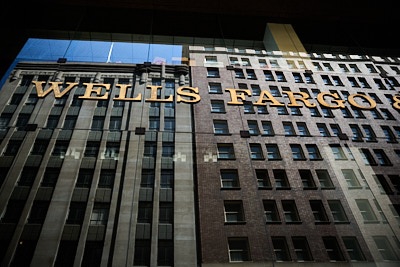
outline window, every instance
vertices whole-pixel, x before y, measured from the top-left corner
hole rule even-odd
[[[283,122],[283,126],[284,130],[286,136],[292,136],[296,135],[294,128],[291,122]]]
[[[209,83],[209,93],[222,93],[222,88],[220,83]]]
[[[144,188],[153,188],[154,186],[155,174],[154,170],[150,170],[144,169],[143,171],[142,169],[141,182],[140,186]]]
[[[366,64],[367,70],[368,68],[369,73],[377,73],[377,71],[375,67],[371,64]]]
[[[300,136],[310,136],[309,130],[308,129],[306,125],[306,123],[302,122],[296,122],[298,130]]]
[[[295,81],[295,83],[303,83],[303,80],[300,74],[298,73],[292,73]]]
[[[18,180],[18,186],[31,186],[33,183],[36,177],[38,171],[38,167],[24,167],[20,176]],[[0,179],[0,187],[2,181]],[[3,171],[2,169],[1,171]]]
[[[343,86],[343,84],[341,80],[338,76],[332,76],[332,80],[333,80],[335,86]]]
[[[331,179],[329,174],[327,170],[316,170],[317,177],[319,181],[322,190],[323,189],[333,189],[334,187],[334,186]]]
[[[90,220],[90,225],[106,225],[108,218],[109,208],[109,206],[110,205],[106,204],[95,203],[93,209]]]
[[[74,129],[76,124],[77,118],[77,116],[71,116],[67,115],[64,121],[63,129],[70,130],[70,129]]]
[[[375,149],[373,150],[378,160],[379,164],[384,165],[392,165],[392,164],[386,154],[382,149]]]
[[[98,187],[101,188],[112,188],[114,183],[115,175],[115,170],[110,170],[102,169],[100,175],[100,177]]]
[[[108,102],[110,101],[106,100],[98,100],[97,103],[97,107],[102,107],[107,108],[108,106]]]
[[[266,218],[266,222],[269,223],[279,223],[281,222],[279,214],[275,200],[264,200],[263,203],[264,207],[264,211]]]
[[[78,242],[79,241],[61,240],[60,243],[57,254],[56,259],[54,266],[73,266],[74,261],[76,253]]]
[[[314,84],[315,82],[313,78],[310,74],[304,74],[305,78],[307,84]]]
[[[21,101],[24,95],[25,94],[21,94],[15,93],[14,95],[13,93],[11,100],[10,99],[9,105],[18,105]]]
[[[161,170],[161,180],[160,184],[161,188],[173,188],[174,180],[174,175],[173,171],[165,170]]]
[[[382,108],[381,110],[380,108],[381,112],[386,120],[395,120],[394,116],[391,114],[389,110],[385,109]]]
[[[238,69],[233,70],[235,71],[235,78],[244,79],[245,77],[243,71],[244,70]]]
[[[329,77],[330,76],[325,75],[321,75],[321,77],[325,85],[332,85],[332,83]]]
[[[274,79],[273,75],[271,71],[265,71],[264,69],[264,73],[266,81],[274,81]]]
[[[36,140],[33,147],[31,151],[31,155],[42,155],[42,157],[45,153],[48,145],[48,141],[46,140]]]
[[[48,118],[47,123],[45,128],[50,129],[55,129],[57,127],[59,120],[60,116],[50,115]]]
[[[295,202],[294,200],[282,200],[282,205],[285,218],[285,220],[287,223],[296,222],[300,222],[300,219]]]
[[[221,170],[221,178],[222,188],[239,188],[239,183],[237,170]]]
[[[158,249],[157,266],[173,266],[174,259],[173,242],[168,240],[159,240],[158,243]]]
[[[326,137],[330,136],[329,132],[325,124],[321,123],[317,123],[317,126],[321,136]]]
[[[99,131],[103,129],[104,123],[104,119],[106,119],[102,116],[94,116],[92,122],[91,130],[95,130],[93,131],[99,130]]]
[[[7,127],[11,119],[12,115],[10,114],[2,114],[0,117],[0,131],[5,130],[6,130]]]
[[[372,156],[372,155],[368,149],[360,149],[359,152],[360,150],[360,155],[361,155],[364,161],[365,165],[376,165],[376,163],[373,157]]]
[[[252,95],[255,96],[259,96],[261,94],[261,90],[259,86],[260,85],[252,84],[251,87],[252,91]]]
[[[325,118],[326,117],[330,118],[334,117],[332,112],[331,109],[327,108],[321,108],[322,112]]]
[[[138,211],[137,222],[140,223],[150,223],[152,222],[152,218],[153,208],[152,202],[144,201],[139,201]]]
[[[60,158],[64,158],[68,148],[69,144],[69,142],[63,141],[56,141],[52,154],[52,156],[59,156]]]
[[[383,119],[382,115],[375,109],[374,109],[370,110],[370,111],[374,119]]]
[[[351,86],[354,87],[360,87],[355,78],[353,77],[348,77],[348,80]]]
[[[10,140],[7,145],[6,150],[5,150],[3,155],[6,156],[16,156],[22,143],[22,141],[18,140]]]
[[[116,160],[118,160],[120,144],[119,142],[107,142],[106,147],[104,154],[105,159],[106,158],[110,158]]]
[[[84,154],[85,157],[97,157],[97,155],[99,151],[100,143],[98,142],[88,141],[86,145],[85,151]]]
[[[208,63],[216,63],[217,61],[217,57],[215,56],[205,56],[205,62]]]
[[[356,66],[358,65],[352,64],[349,65],[352,72],[355,73],[360,73],[360,71],[358,67]]]
[[[211,100],[211,112],[218,113],[224,113],[225,111],[224,101],[220,100]]]
[[[150,240],[142,240],[136,239],[135,242],[134,262],[134,265],[137,266],[150,266],[150,257],[151,247]]]
[[[280,82],[286,82],[286,79],[283,73],[281,72],[276,72],[277,81]]]
[[[91,186],[92,180],[94,174],[94,170],[92,169],[80,169],[79,171],[78,178],[76,183],[76,187],[84,188],[88,188]]]
[[[243,208],[242,201],[224,201],[225,223],[237,223],[244,222],[245,220]]]
[[[266,135],[274,136],[272,135],[274,135],[273,126],[272,128],[272,123],[269,121],[262,121],[263,134]]]
[[[376,137],[375,133],[370,125],[362,125],[365,135],[367,143],[368,142],[376,142]]]
[[[257,180],[258,188],[261,189],[270,189],[271,187],[270,179],[269,178],[268,171],[266,170],[257,169],[256,171],[255,169]]]
[[[291,149],[294,161],[295,160],[305,160],[305,158],[301,145],[297,144],[290,144]]]
[[[332,145],[330,146],[335,160],[346,160],[347,158],[344,153],[343,148],[338,145]]]
[[[281,97],[281,94],[278,88],[279,87],[273,86],[271,86],[269,87],[271,95],[275,97]]]
[[[316,188],[315,183],[310,170],[299,170],[300,177],[303,185],[304,190],[305,189],[314,189]]]
[[[159,223],[172,224],[173,222],[173,213],[174,215],[173,208],[173,203],[171,202],[160,202],[159,209]]]
[[[86,203],[84,202],[71,202],[69,208],[69,210],[66,222],[68,224],[81,224],[83,223],[86,207]]]
[[[342,134],[342,132],[340,126],[337,124],[330,124],[330,126],[334,136],[340,136],[338,135]]]
[[[355,116],[355,118],[365,118],[365,116],[361,110],[356,108],[352,108],[353,112]]]
[[[278,115],[288,115],[288,112],[286,107],[284,106],[279,106],[278,105],[277,110]]]
[[[250,144],[251,159],[256,159],[260,160],[264,159],[262,149],[260,144]]]
[[[307,149],[310,160],[321,160],[322,158],[321,156],[318,148],[317,145],[311,144],[307,144],[306,146],[306,150]]]
[[[373,236],[374,241],[381,255],[383,260],[388,261],[398,261],[398,258],[395,253],[389,241],[386,236]]]
[[[357,187],[358,189],[361,186],[353,170],[351,169],[342,169],[341,171],[343,175],[348,187],[351,188]]]
[[[268,144],[266,145],[267,151],[267,158],[270,160],[280,160],[281,158],[281,157],[278,146],[275,144]]]
[[[285,237],[271,237],[273,245],[276,261],[280,262],[281,261],[291,261],[291,259],[289,251]]]
[[[228,125],[226,120],[214,120],[214,133],[217,134],[229,134]]]
[[[312,261],[313,259],[311,253],[306,237],[292,237],[292,240],[294,248],[295,253],[299,262],[308,261]]]
[[[310,200],[310,204],[312,212],[314,216],[314,219],[316,223],[325,223],[329,222],[329,220],[326,214],[324,206],[321,200]]]
[[[278,169],[274,169],[273,172],[274,177],[277,190],[278,189],[290,189],[290,185],[287,177],[286,172],[285,170]]]
[[[361,213],[364,222],[379,222],[367,199],[356,199],[356,203]]]
[[[248,80],[249,79],[253,79],[253,80],[257,79],[256,75],[254,71],[254,70],[247,69],[246,71],[247,75]]]
[[[233,144],[224,144],[218,143],[220,144],[217,144],[218,155],[218,159],[235,159],[234,148],[233,149]]]
[[[228,242],[229,254],[230,262],[235,262],[250,261],[251,259],[250,253],[248,245],[248,241],[247,238],[228,238]]]
[[[347,223],[348,221],[348,219],[345,213],[342,205],[340,201],[338,200],[328,200],[328,204],[330,208],[333,218],[335,223]]]
[[[344,258],[341,250],[340,249],[339,245],[335,237],[323,237],[322,240],[323,238],[324,245],[330,259],[330,261],[344,261]]]
[[[353,261],[365,261],[365,257],[363,254],[356,237],[351,237],[347,236],[349,237],[342,237],[343,242],[345,246],[347,252],[352,262]]]
[[[207,68],[207,78],[217,78],[221,77],[219,75],[219,70],[215,68]]]
[[[4,212],[1,215],[0,222],[3,223],[18,223],[18,221],[19,219],[25,204],[25,201],[19,200],[14,200],[10,199],[8,202]]]
[[[156,117],[150,117],[149,120],[149,131],[159,131],[160,127],[160,118]]]
[[[28,217],[28,223],[33,224],[43,224],[44,221],[46,217],[47,212],[50,202],[48,201],[41,201],[35,200],[31,208],[30,213]]]
[[[244,112],[245,114],[254,113],[255,113],[254,110],[252,102],[246,101],[243,102]]]
[[[297,107],[290,107],[291,115],[298,116],[302,115],[300,109]]]
[[[389,126],[381,126],[383,132],[386,138],[386,141],[389,143],[397,143],[396,138]]]
[[[364,78],[358,78],[359,82],[360,83],[362,88],[371,88],[366,79]]]
[[[110,131],[119,131],[121,128],[122,122],[122,118],[120,117],[112,117],[111,116],[110,121],[109,127]]]
[[[260,133],[258,128],[258,124],[257,121],[248,121],[248,125],[249,131],[251,135],[259,135]]]

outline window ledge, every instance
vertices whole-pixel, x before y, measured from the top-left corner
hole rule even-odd
[[[353,187],[348,187],[349,191],[350,190],[363,189],[363,187],[361,186],[351,186]]]
[[[319,188],[317,187],[303,187],[303,190],[316,190]]]
[[[381,222],[377,220],[371,220],[369,221],[364,221],[364,224],[378,224]]]
[[[266,221],[266,224],[282,224],[282,221]]]
[[[238,187],[221,187],[221,190],[229,190],[227,191],[232,190],[239,190],[242,188]]]
[[[230,136],[233,134],[229,133],[213,133],[217,136]]]
[[[276,190],[291,190],[291,188],[289,187],[277,187]]]
[[[333,187],[324,187],[326,188],[321,188],[321,190],[334,190],[337,188]]]
[[[242,225],[246,224],[246,221],[239,221],[235,222],[224,222],[225,225]]]
[[[334,224],[350,224],[350,221],[335,221]]]
[[[259,190],[272,190],[272,187],[258,187]]]
[[[292,222],[286,222],[286,224],[302,224],[302,221],[294,221]]]
[[[331,223],[330,221],[316,221],[315,224],[318,225],[327,225]]]
[[[323,161],[323,158],[319,158],[317,159],[310,159],[310,161]]]

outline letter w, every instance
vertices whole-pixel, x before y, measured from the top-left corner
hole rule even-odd
[[[51,86],[45,91],[43,91],[43,83],[47,83],[44,81],[32,81],[36,86],[37,92],[37,96],[40,97],[44,97],[52,91],[54,92],[55,98],[60,98],[66,94],[68,92],[75,86],[79,84],[77,83],[73,83],[69,82],[65,83],[68,84],[68,87],[66,88],[61,92],[60,93],[59,85],[63,83],[61,82],[50,82]]]

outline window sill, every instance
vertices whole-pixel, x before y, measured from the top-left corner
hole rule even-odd
[[[350,221],[335,221],[334,224],[350,224]]]
[[[233,134],[229,133],[213,133],[217,136],[230,136]]]
[[[364,221],[364,224],[378,224],[381,222],[377,220],[372,220],[370,221]]]
[[[272,190],[272,187],[258,187],[259,190]]]
[[[282,224],[282,221],[267,221],[266,224]]]
[[[361,186],[351,186],[353,187],[348,187],[349,190],[353,190],[362,189],[364,188]]]
[[[294,221],[292,222],[286,222],[286,224],[302,224],[302,221]]]
[[[289,187],[277,187],[276,190],[291,190],[291,188]]]
[[[323,158],[319,158],[317,159],[310,159],[310,161],[323,161]]]
[[[251,160],[258,161],[262,161],[266,159],[264,158],[251,158]]]
[[[335,190],[335,187],[324,187],[326,188],[321,188],[321,190]]]
[[[316,190],[319,188],[317,187],[303,187],[303,190]]]
[[[236,158],[218,158],[218,160],[226,161],[229,160],[236,160]]]
[[[326,221],[317,221],[316,220],[315,225],[327,225],[331,223],[332,222]]]
[[[228,190],[226,191],[235,190],[241,190],[241,188],[239,187],[221,187],[221,190]]]
[[[299,158],[301,159],[293,159],[293,161],[305,161],[308,159],[304,158]]]
[[[235,222],[224,222],[225,225],[245,225],[246,223],[246,221],[239,221]]]

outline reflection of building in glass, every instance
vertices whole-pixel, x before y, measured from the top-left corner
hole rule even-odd
[[[342,53],[317,53],[305,50],[293,32],[282,30],[281,25],[270,24],[264,42],[187,38],[173,44],[173,52],[164,53],[162,46],[150,57],[146,54],[135,64],[124,64],[124,60],[110,55],[126,44],[109,43],[99,52],[100,64],[93,58],[79,60],[71,55],[85,50],[66,50],[61,54],[68,62],[55,62],[59,56],[40,62],[33,58],[18,63],[1,90],[0,107],[0,256],[4,265],[25,266],[133,266],[223,266],[237,262],[244,266],[288,265],[304,264],[308,266],[332,265],[351,266],[357,263],[372,266],[397,266],[400,258],[400,197],[400,177],[397,168],[400,163],[400,145],[398,59]],[[186,95],[179,87],[199,88],[198,94]],[[62,97],[54,97],[57,84]],[[54,91],[45,95],[51,85]]]

